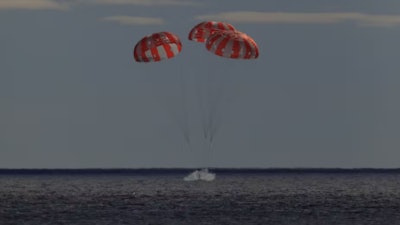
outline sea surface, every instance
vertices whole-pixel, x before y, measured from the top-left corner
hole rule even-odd
[[[344,224],[359,225],[393,225],[400,224],[400,170],[375,170],[295,169],[241,170],[217,169],[213,170],[217,175],[217,179],[212,182],[199,181],[191,182],[184,182],[182,178],[192,170],[158,170],[0,170],[0,225],[14,224],[18,225],[71,224],[75,225],[132,224],[138,225],[145,224],[186,224],[190,225],[203,224],[267,224],[287,224],[300,225],[325,224],[340,225]]]

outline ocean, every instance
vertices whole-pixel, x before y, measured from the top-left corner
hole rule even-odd
[[[200,181],[188,182],[183,181],[183,177],[192,171],[187,169],[145,169],[139,170],[123,169],[93,170],[0,170],[0,225],[25,225],[66,224],[81,225],[148,224],[173,225],[222,224],[310,225],[315,224],[350,225],[393,225],[400,224],[400,170],[370,169],[347,170],[339,169],[267,169],[263,170],[213,169],[217,176],[213,182]]]

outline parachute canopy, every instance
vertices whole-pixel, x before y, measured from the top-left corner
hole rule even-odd
[[[134,57],[135,61],[140,62],[150,62],[154,61],[154,62],[163,60],[168,59],[174,57],[181,52],[182,48],[181,42],[177,35],[170,32],[159,32],[143,37],[135,46],[133,52]]]
[[[213,34],[207,39],[206,43],[206,47],[210,52],[215,54],[219,56],[236,59],[253,59],[258,57],[259,53],[258,47],[255,41],[251,37],[244,33],[239,31],[218,31]]]
[[[217,31],[222,31],[227,30],[234,31],[235,29],[231,24],[224,22],[209,21],[205,21],[198,24],[194,27],[193,27],[189,33],[188,39],[193,41],[200,42],[206,42],[207,38]]]

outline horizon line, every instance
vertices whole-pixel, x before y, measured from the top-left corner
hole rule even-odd
[[[197,168],[187,167],[165,168],[157,167],[152,168],[0,168],[0,175],[3,174],[135,174],[139,173],[156,174],[168,174],[173,173],[186,172],[201,169],[201,167]],[[240,168],[236,167],[208,167],[209,170],[221,173],[366,173],[383,172],[400,173],[400,168],[333,168],[335,167],[329,168],[306,167],[294,168],[274,167],[269,168],[243,167]]]

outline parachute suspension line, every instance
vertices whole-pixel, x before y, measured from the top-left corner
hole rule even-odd
[[[183,127],[178,115],[177,114],[176,110],[171,104],[172,99],[168,92],[165,91],[169,90],[167,86],[167,85],[158,83],[159,86],[154,86],[152,92],[154,93],[155,97],[155,98],[164,109],[168,115],[169,115],[172,120],[178,127],[182,132],[184,131],[184,127]],[[161,78],[156,77],[157,81]]]
[[[191,148],[190,139],[190,135],[188,123],[188,116],[186,104],[184,100],[185,95],[183,71],[179,69],[175,69],[171,71],[166,68],[166,64],[160,62],[158,66],[154,66],[150,69],[149,74],[151,76],[145,76],[152,80],[153,85],[151,93],[154,100],[156,100],[163,110],[169,117],[173,123],[173,124],[177,126],[179,132],[182,132],[183,141],[182,148],[185,148],[186,144],[190,150]],[[169,71],[175,74],[175,85],[170,85],[173,83],[160,82],[164,76],[158,76],[161,74],[156,70],[161,70],[165,71]]]
[[[208,141],[211,141],[212,137],[212,134],[211,129],[213,125],[213,114],[214,104],[215,100],[213,83],[211,79],[211,75],[209,74],[208,73],[207,82],[207,92],[208,96],[207,101],[208,101],[207,108],[207,125]]]
[[[221,104],[225,101],[223,101],[224,93],[224,84],[223,73],[217,73],[214,78],[215,78],[214,82],[213,83],[214,86],[212,103],[210,106],[210,125],[209,129],[210,131],[210,142],[212,142],[214,138],[219,122],[221,112],[223,105]]]
[[[180,62],[179,67],[180,83],[181,97],[181,101],[183,116],[183,125],[182,123],[184,139],[185,141],[188,145],[189,149],[191,148],[190,140],[190,136],[189,121],[189,116],[187,102],[187,91],[185,87],[186,87],[186,81],[184,77],[184,74],[182,65]]]
[[[207,124],[206,128],[207,132],[207,138],[211,138],[210,130],[211,124],[211,104],[212,90],[211,73],[209,72],[206,77],[206,82],[205,84],[207,89],[206,90],[206,100],[207,106],[206,104],[207,112]]]
[[[203,137],[201,142],[204,150],[202,155],[203,161],[203,165],[206,169],[209,165],[210,157],[210,141],[212,138],[211,134],[212,120],[212,116],[211,107],[214,103],[212,97],[214,96],[213,91],[212,83],[213,71],[210,65],[202,66],[203,70],[198,70],[195,74],[195,84],[199,110],[201,126],[202,133]]]
[[[208,138],[206,141],[205,160],[204,158],[204,168],[208,169],[211,165],[211,160],[212,156],[211,158],[213,151],[213,143],[212,138]]]
[[[205,88],[205,84],[203,75],[200,71],[200,74],[195,74],[195,82],[196,86],[197,98],[201,122],[201,126],[203,134],[204,139],[207,139],[207,130],[206,126],[207,122],[206,111],[206,100],[204,88]]]
[[[208,93],[207,99],[208,103],[207,108],[208,117],[207,126],[207,131],[208,135],[206,140],[207,148],[206,152],[207,156],[207,162],[209,163],[210,161],[213,149],[213,145],[214,137],[215,133],[213,132],[216,120],[216,115],[218,110],[218,106],[220,105],[222,90],[221,86],[222,82],[221,78],[222,74],[217,71],[214,70],[213,73],[208,73],[206,86],[207,84],[207,95]]]
[[[223,116],[228,106],[226,103],[226,98],[231,94],[229,89],[228,91],[227,89],[232,79],[232,73],[229,72],[229,70],[220,71],[216,70],[214,77],[213,75],[214,80],[207,85],[213,88],[209,91],[211,94],[209,111],[210,113],[210,118],[208,126],[209,132],[209,139],[208,141],[212,147],[216,135],[218,131],[222,124]],[[230,65],[228,63],[223,68],[230,68]],[[226,62],[228,61],[223,60]]]
[[[213,66],[213,71],[208,72],[206,76],[204,76],[205,81],[204,84],[204,89],[202,89],[206,91],[206,122],[205,126],[206,134],[204,141],[205,141],[205,161],[204,163],[206,167],[210,167],[210,162],[213,151],[214,141],[217,128],[218,128],[220,116],[219,115],[221,111],[221,104],[223,101],[224,92],[223,94],[224,87],[223,89],[225,79],[224,78],[224,72],[217,71]]]
[[[235,61],[231,61],[223,67],[229,68],[229,71],[226,71],[226,75],[223,79],[224,82],[221,83],[223,93],[221,94],[223,99],[221,106],[216,114],[216,121],[212,130],[214,137],[223,124],[223,121],[227,119],[230,115],[231,107],[233,106],[233,102],[238,99],[242,92],[243,86],[236,78],[238,78],[234,76],[234,71],[237,71],[237,67],[239,64]]]

